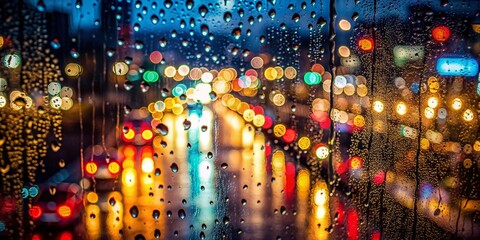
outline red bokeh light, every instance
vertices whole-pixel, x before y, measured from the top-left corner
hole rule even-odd
[[[40,217],[42,214],[42,209],[38,206],[34,206],[29,209],[29,214],[32,218],[36,219]]]
[[[282,138],[286,143],[290,143],[294,141],[295,140],[297,135],[296,131],[290,128],[288,129],[286,129],[286,131],[284,135],[283,134]]]
[[[365,52],[370,52],[374,50],[374,40],[371,38],[362,38],[358,41],[358,45],[360,49],[361,50]]]
[[[432,31],[432,36],[435,41],[440,42],[440,43],[445,42],[450,38],[451,34],[451,32],[449,28],[445,26],[436,26]]]

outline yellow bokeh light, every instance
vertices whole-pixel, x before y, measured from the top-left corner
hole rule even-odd
[[[67,76],[75,77],[80,75],[82,71],[82,67],[78,64],[74,63],[68,63],[65,68],[65,72]],[[128,69],[128,66],[127,67]]]
[[[108,165],[108,170],[111,172],[109,173],[116,174],[120,171],[120,165],[116,162],[110,162]]]
[[[203,73],[201,69],[197,68],[193,68],[190,70],[189,77],[192,80],[199,80],[201,77],[202,73]]]
[[[85,169],[88,172],[86,173],[92,174],[92,175],[96,173],[98,169],[96,164],[93,162],[89,162],[88,164],[87,162]]]
[[[260,114],[258,114],[254,116],[253,121],[254,126],[259,127],[263,126],[263,125],[265,122],[265,117],[262,115]]]
[[[288,66],[290,67],[285,68],[284,74],[287,79],[294,79],[297,75],[297,71],[294,67]]]
[[[279,149],[272,154],[272,169],[276,171],[281,171],[285,169],[285,153]]]
[[[274,135],[277,137],[281,137],[285,134],[286,130],[286,126],[283,124],[276,124],[273,129]]]
[[[212,82],[213,78],[213,74],[210,72],[204,72],[201,77],[201,81],[205,83],[209,83]]]
[[[349,48],[346,46],[341,46],[338,48],[338,52],[341,57],[345,58],[349,57],[351,53]]]
[[[480,152],[480,140],[476,140],[473,146],[474,151],[479,152]]]
[[[165,108],[168,109],[172,109],[175,103],[174,99],[172,98],[167,98],[164,100]]]
[[[350,22],[344,19],[340,20],[338,24],[341,30],[345,31],[349,31],[351,29],[351,25]]]
[[[263,67],[264,62],[262,58],[257,56],[257,57],[252,58],[250,62],[252,67],[258,69],[262,67]]]
[[[327,188],[319,187],[316,191],[314,197],[314,199],[315,205],[320,206],[321,206],[327,203],[328,199],[328,192]]]
[[[420,146],[422,150],[428,150],[430,146],[430,143],[428,139],[424,138],[423,137],[420,141]]]
[[[122,183],[128,187],[132,187],[133,186],[136,184],[136,176],[137,178],[136,170],[133,168],[124,168],[123,172],[122,173]]]
[[[190,71],[190,70],[189,66],[185,65],[180,65],[182,66],[179,66],[177,71],[179,75],[183,76],[184,77],[188,75]]]
[[[272,81],[276,79],[277,77],[277,70],[276,72],[275,68],[270,67],[265,70],[264,75],[267,80]]]
[[[124,137],[128,140],[130,140],[134,138],[135,134],[134,130],[129,128],[127,132],[128,133],[124,133]]]
[[[142,134],[142,138],[146,140],[150,140],[153,136],[153,134],[151,130],[147,129],[145,130],[143,130],[141,136]]]
[[[176,75],[176,71],[175,67],[171,66],[167,66],[164,70],[164,72],[165,76],[171,78],[175,76]]]
[[[326,159],[329,155],[329,151],[328,147],[325,146],[321,146],[317,148],[315,152],[317,157],[320,159]]]
[[[378,101],[374,101],[373,104],[373,108],[375,112],[379,113],[383,112],[384,108],[384,106],[383,102],[376,100]]]
[[[298,191],[309,191],[310,187],[310,174],[308,170],[306,169],[302,169],[298,172],[297,179],[297,185]]]
[[[463,119],[468,122],[472,121],[474,118],[474,112],[472,110],[468,109],[466,109],[463,114]]]
[[[434,97],[430,97],[427,102],[429,107],[434,108],[436,108],[438,105],[438,98]]]
[[[462,108],[462,100],[458,98],[455,98],[452,102],[452,107],[454,110],[458,110]]]
[[[143,158],[141,167],[143,172],[148,173],[149,173],[153,172],[154,168],[154,163],[153,159],[149,157],[144,157],[146,158]]]
[[[435,116],[435,111],[434,109],[430,107],[426,107],[424,111],[424,114],[427,119],[433,119]]]
[[[243,115],[245,111],[250,109],[250,105],[249,104],[245,102],[240,102],[242,103],[238,104],[236,110],[238,113]]]
[[[135,166],[135,162],[131,159],[125,159],[122,163],[122,165],[123,169],[132,168]]]
[[[272,101],[276,106],[283,106],[285,103],[285,96],[283,94],[279,93],[278,93],[273,96]]]
[[[90,203],[94,204],[98,202],[98,197],[97,193],[93,192],[89,192],[87,195],[87,201]]]
[[[274,68],[275,72],[276,70],[276,79],[281,79],[283,77],[284,73],[283,69],[281,67],[277,66],[275,67]]]
[[[356,115],[353,120],[354,125],[357,127],[363,127],[365,124],[365,118],[361,115]]]
[[[403,102],[399,102],[398,104],[397,102],[396,109],[397,114],[401,115],[405,115],[407,112],[407,107],[405,103]]]
[[[127,74],[129,70],[129,69],[128,65],[124,62],[117,62],[113,64],[112,71],[117,75],[122,76]]]
[[[301,137],[298,141],[298,146],[301,150],[305,150],[309,148],[311,144],[311,142],[309,138],[305,136],[303,137]]]
[[[253,121],[255,114],[255,113],[252,109],[248,109],[244,111],[243,116],[244,120],[248,122],[249,122]]]
[[[177,103],[172,107],[172,111],[175,115],[179,115],[183,113],[184,109],[182,105],[178,103]]]

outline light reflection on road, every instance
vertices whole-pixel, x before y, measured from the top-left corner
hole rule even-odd
[[[84,221],[89,239],[100,239],[108,235],[109,239],[134,239],[140,236],[150,239],[157,237],[161,239],[203,239],[274,239],[278,237],[296,236],[297,238],[328,239],[328,232],[324,230],[330,223],[330,212],[328,204],[328,191],[324,182],[316,182],[313,186],[314,192],[325,191],[326,200],[320,200],[310,193],[310,174],[305,168],[297,174],[289,155],[278,149],[272,153],[270,174],[266,154],[266,137],[251,125],[244,122],[241,117],[220,105],[215,105],[212,109],[205,107],[181,115],[165,114],[163,121],[170,131],[164,136],[157,136],[151,147],[145,146],[136,146],[136,154],[130,160],[127,155],[123,163],[124,168],[120,178],[120,190],[107,193],[98,192],[100,200],[97,204],[87,204]],[[185,132],[184,125],[185,118],[192,122],[189,130]],[[154,167],[145,166],[148,162],[148,158],[154,159]],[[155,210],[160,212],[159,217],[154,214]],[[162,146],[161,141],[167,142],[166,146]],[[103,215],[101,209],[108,210]],[[305,231],[309,225],[309,232]],[[134,212],[136,206],[138,213]]]

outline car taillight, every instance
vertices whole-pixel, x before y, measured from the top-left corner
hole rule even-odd
[[[59,216],[63,218],[67,218],[71,217],[72,213],[72,211],[70,207],[65,205],[62,205],[57,208],[57,213]]]
[[[148,129],[144,130],[143,130],[141,135],[144,140],[148,141],[152,139],[153,135],[152,131]]]
[[[114,175],[118,173],[119,173],[120,169],[120,167],[119,163],[115,161],[111,161],[108,165],[108,169],[110,173]]]
[[[129,129],[125,132],[124,132],[123,136],[124,140],[125,141],[129,142],[132,141],[135,136],[135,131],[131,129]]]
[[[29,209],[29,214],[32,218],[36,219],[40,217],[42,214],[42,209],[38,206],[34,206]]]
[[[97,172],[98,168],[97,164],[93,162],[89,162],[85,165],[85,169],[88,174],[93,175]]]

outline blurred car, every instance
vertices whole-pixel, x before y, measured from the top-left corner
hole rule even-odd
[[[136,119],[134,120],[128,120],[124,122],[123,126],[122,135],[122,139],[125,143],[130,144],[137,145],[143,145],[151,142],[154,136],[154,134],[152,130],[149,122],[145,120]]]
[[[82,209],[82,190],[80,186],[74,183],[61,183],[57,185],[43,185],[39,186],[39,192],[38,197],[34,198],[33,203],[29,210],[29,214],[34,221],[38,224],[44,224],[58,226],[67,226],[76,223],[77,219],[80,217]]]
[[[120,173],[121,167],[121,163],[114,159],[106,160],[106,157],[102,156],[94,156],[93,158],[84,161],[85,171],[85,175],[92,178],[105,180],[112,179],[116,179]]]

